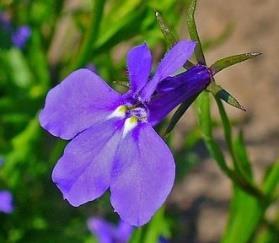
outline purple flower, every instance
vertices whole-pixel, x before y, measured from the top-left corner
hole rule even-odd
[[[12,34],[11,39],[13,44],[17,47],[21,49],[22,47],[23,49],[25,45],[31,34],[31,31],[29,27],[27,26],[20,26],[22,27],[18,27]]]
[[[9,19],[4,13],[0,13],[0,31],[6,33],[0,33],[7,38],[5,38],[7,42],[11,42],[8,44],[12,44],[17,47],[21,49],[25,46],[31,34],[31,29],[26,25],[16,27],[12,25],[11,21]]]
[[[180,76],[168,77],[179,69],[192,54],[195,45],[193,42],[184,40],[177,43],[164,57],[158,66],[154,76],[149,80],[152,64],[152,58],[151,53],[146,44],[140,45],[130,50],[127,57],[127,61],[130,83],[130,90],[124,94],[120,94],[112,89],[96,74],[86,69],[80,69],[72,73],[47,94],[45,106],[39,117],[41,126],[55,136],[65,139],[72,139],[65,149],[64,153],[53,170],[52,178],[71,205],[77,206],[100,197],[106,190],[110,188],[111,196],[110,200],[114,209],[124,221],[132,225],[139,226],[147,223],[155,212],[165,201],[173,186],[175,173],[175,166],[173,157],[168,147],[152,127],[162,120],[178,103],[202,91],[208,85],[208,80],[197,80],[185,71],[184,76],[190,80],[184,80],[184,85],[191,89],[177,98],[175,84],[177,80],[183,83]],[[162,82],[168,82],[173,92],[166,91],[164,86],[159,89]],[[202,75],[209,76],[206,70]]]
[[[96,236],[98,240],[99,243],[126,243],[128,242],[133,230],[133,227],[129,225],[122,221],[121,220],[117,226],[110,223],[100,218],[93,218],[93,217],[89,219],[87,223],[88,227],[92,234]]]
[[[7,213],[11,213],[13,211],[12,196],[10,192],[8,191],[0,191],[0,212]]]

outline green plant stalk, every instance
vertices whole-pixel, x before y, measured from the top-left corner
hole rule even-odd
[[[220,148],[213,138],[212,128],[212,124],[210,110],[210,106],[209,95],[207,92],[203,92],[198,98],[198,116],[203,138],[209,151],[211,155],[216,161],[221,170],[237,185],[245,191],[250,194],[256,197],[260,200],[263,200],[265,194],[255,186],[235,171],[230,168],[227,164],[224,156]],[[187,14],[187,24],[189,32],[191,39],[197,42],[195,50],[195,55],[197,59],[200,64],[206,65],[206,63],[201,44],[199,36],[197,31],[194,14],[195,14],[197,0],[192,0],[188,9]],[[232,147],[231,136],[231,131],[228,118],[226,114],[224,109],[220,109],[223,114],[221,114],[222,119],[225,123],[223,124],[225,132],[226,139],[229,143],[229,147],[233,148]],[[231,149],[233,156],[234,156],[233,149]],[[220,108],[223,108],[222,103]],[[238,169],[238,166],[235,162],[235,164]],[[215,83],[213,78],[212,82]]]
[[[72,69],[74,69],[82,67],[87,64],[87,62],[92,52],[93,46],[98,37],[100,26],[103,15],[104,8],[106,1],[107,0],[92,0],[92,11],[91,18],[88,30],[86,34],[85,38],[80,50],[77,60],[74,64]]]
[[[221,100],[219,98],[215,97],[215,100],[217,104],[220,116],[222,121],[225,139],[228,147],[228,149],[232,159],[234,167],[237,173],[242,174],[240,175],[245,175],[242,171],[241,164],[240,166],[239,162],[236,157],[234,152],[232,138],[232,133],[231,124]]]
[[[206,65],[206,63],[202,48],[202,47],[198,33],[195,21],[195,16],[194,16],[196,8],[197,0],[192,0],[190,4],[187,12],[187,16],[186,20],[190,36],[192,40],[197,42],[196,44],[195,53],[197,60],[200,64]]]
[[[257,231],[262,222],[265,220],[264,217],[266,211],[270,205],[273,201],[269,199],[274,199],[274,193],[278,187],[279,183],[279,161],[276,161],[272,166],[267,172],[263,180],[262,189],[265,194],[265,201],[260,201],[236,187],[234,187],[234,196],[233,196],[229,218],[230,218],[225,234],[224,234],[221,243],[230,243],[239,242],[237,243],[255,242],[254,238]]]
[[[220,148],[213,138],[212,127],[212,122],[210,112],[210,106],[209,95],[206,91],[199,96],[198,101],[198,116],[203,138],[206,144],[208,150],[211,155],[216,161],[221,170],[237,185],[246,192],[252,195],[260,200],[264,200],[264,195],[262,191],[247,180],[243,177],[230,168],[227,164],[224,156]]]

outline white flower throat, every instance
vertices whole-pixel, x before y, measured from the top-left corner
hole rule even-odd
[[[148,117],[148,113],[145,107],[141,106],[131,105],[120,105],[110,114],[108,118],[110,119],[113,118],[121,118],[125,119],[124,127],[123,136],[127,136],[125,135],[134,128],[135,128],[139,121],[140,122],[147,122]]]

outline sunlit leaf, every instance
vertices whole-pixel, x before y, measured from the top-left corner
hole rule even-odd
[[[171,31],[171,29],[166,22],[160,13],[156,10],[155,11],[155,15],[161,31],[164,36],[165,39],[169,48],[174,45],[177,41],[177,39],[176,35],[172,29]]]
[[[215,83],[216,82],[211,82],[207,89],[209,91],[216,97],[235,107],[244,111],[246,111],[246,109],[241,105],[240,104],[235,97],[234,97],[220,86]]]
[[[213,74],[215,74],[226,68],[236,64],[247,60],[258,56],[262,54],[263,53],[255,52],[249,52],[251,53],[246,53],[238,55],[231,56],[224,58],[221,59],[212,64],[210,68],[212,70]]]
[[[175,112],[173,116],[172,116],[169,124],[165,132],[166,137],[174,128],[178,122],[187,110],[189,107],[191,105],[198,95],[197,95],[190,98],[183,102]]]

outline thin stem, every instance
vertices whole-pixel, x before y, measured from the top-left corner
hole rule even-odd
[[[92,11],[90,23],[88,31],[86,34],[85,38],[80,50],[77,60],[74,64],[73,70],[74,69],[79,68],[85,66],[92,52],[93,46],[98,37],[100,26],[103,15],[104,7],[106,0],[92,0]]]
[[[228,148],[230,154],[232,158],[233,164],[236,171],[242,174],[243,174],[241,168],[241,167],[238,162],[233,149],[232,135],[232,131],[230,121],[227,115],[224,107],[220,99],[219,99],[215,97],[215,101],[216,101],[223,125],[225,138]]]
[[[192,40],[196,41],[196,44],[195,53],[197,60],[200,64],[206,65],[205,57],[204,56],[200,39],[198,34],[196,25],[195,20],[195,13],[197,0],[192,0],[188,9],[187,13],[187,17],[186,19],[189,32],[190,36]]]
[[[205,142],[210,154],[215,160],[220,168],[235,184],[241,188],[246,192],[262,201],[266,198],[263,192],[244,177],[237,173],[237,171],[231,169],[227,164],[224,156],[222,151],[219,146],[215,141],[213,137],[212,124],[211,116],[210,111],[210,102],[208,93],[204,92],[198,99],[198,114],[200,126],[202,130],[202,134]]]

